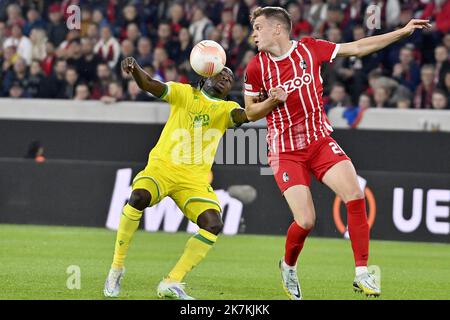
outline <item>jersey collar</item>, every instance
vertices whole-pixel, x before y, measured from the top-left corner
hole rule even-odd
[[[269,52],[268,54],[271,59],[271,60],[276,61],[280,61],[290,56],[293,51],[297,46],[297,41],[293,40],[291,40],[292,44],[291,48],[284,54],[280,56],[276,57],[272,56]]]
[[[201,94],[202,92],[203,96],[209,100],[214,101],[221,101],[221,99],[217,98],[214,97],[205,92],[202,88],[201,90]]]

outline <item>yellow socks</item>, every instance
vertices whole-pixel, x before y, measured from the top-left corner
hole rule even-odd
[[[139,222],[143,212],[136,209],[131,206],[128,203],[124,206],[117,234],[115,246],[114,258],[113,259],[112,268],[119,269],[123,267],[125,258],[132,238],[139,225]]]
[[[177,282],[181,282],[185,275],[190,271],[203,260],[216,241],[217,240],[217,236],[203,229],[200,229],[197,234],[196,234],[187,241],[185,249],[183,254],[175,266],[169,274],[166,280],[171,281]]]

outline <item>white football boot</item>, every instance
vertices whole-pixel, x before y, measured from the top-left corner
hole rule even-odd
[[[353,288],[355,292],[364,293],[367,297],[371,296],[376,297],[380,296],[381,292],[381,290],[376,281],[375,277],[371,274],[368,272],[363,273],[363,274],[355,276],[355,278],[353,282]]]
[[[162,280],[159,284],[157,288],[157,296],[160,298],[166,298],[178,300],[195,300],[194,298],[186,294],[185,289],[185,283],[177,282],[171,282],[164,280]]]
[[[125,268],[119,269],[117,269],[111,268],[106,279],[104,289],[104,296],[107,297],[112,297],[114,298],[119,296],[120,290],[120,283],[125,273]]]
[[[302,300],[302,295],[297,273],[296,267],[290,267],[284,263],[284,258],[282,258],[279,263],[279,267],[281,272],[282,283],[284,290],[288,297],[292,300]]]

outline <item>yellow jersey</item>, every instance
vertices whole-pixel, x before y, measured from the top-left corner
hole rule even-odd
[[[187,169],[192,174],[196,174],[205,177],[209,174],[221,138],[227,129],[235,125],[231,116],[231,111],[240,107],[238,103],[219,99],[209,96],[206,92],[197,89],[188,84],[183,84],[175,82],[168,82],[166,91],[161,98],[170,104],[170,115],[156,145],[149,154],[149,162],[153,160],[161,160],[182,169]]]

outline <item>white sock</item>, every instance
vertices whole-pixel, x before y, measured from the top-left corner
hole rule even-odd
[[[284,260],[284,257],[282,263],[282,264],[284,268],[289,269],[296,270],[297,266],[298,265],[293,266],[287,265]]]
[[[367,266],[359,266],[361,267],[356,267],[355,270],[356,276],[358,276],[365,273],[368,273],[368,269]]]

